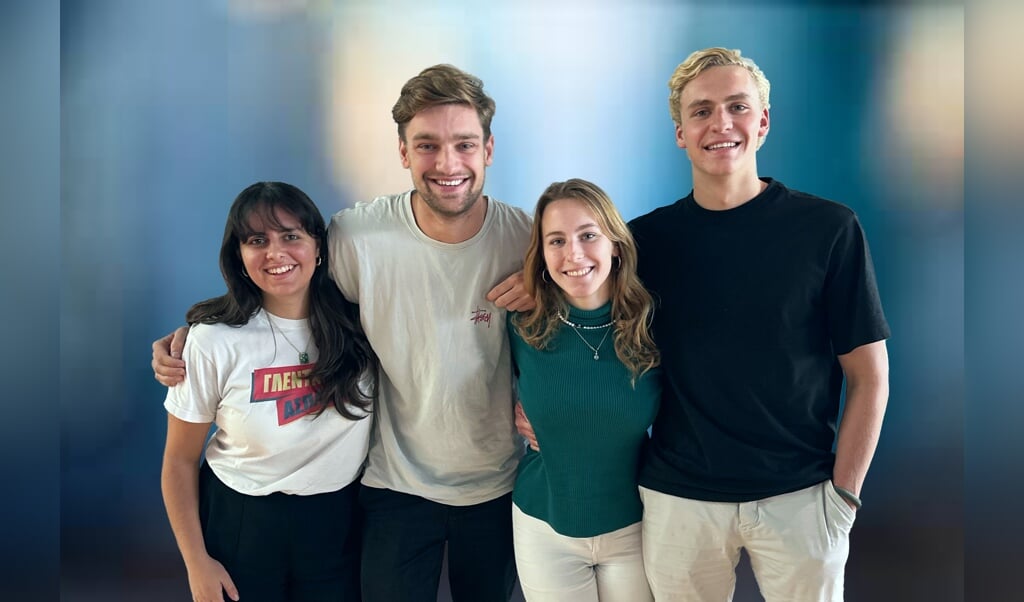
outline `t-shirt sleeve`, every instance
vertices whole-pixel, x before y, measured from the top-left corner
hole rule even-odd
[[[183,357],[186,363],[186,376],[183,382],[169,388],[164,405],[167,412],[185,422],[200,423],[211,423],[215,421],[217,410],[222,397],[222,388],[216,364],[204,348],[205,339],[196,329],[202,329],[204,325],[196,325],[191,328],[183,350]]]
[[[343,210],[334,215],[328,228],[328,236],[330,275],[347,300],[354,303],[359,303],[358,294],[359,266],[355,251],[351,233],[347,231],[351,218],[346,218],[346,210]]]
[[[834,352],[838,355],[848,353],[859,346],[888,338],[891,333],[882,309],[873,263],[865,235],[857,217],[851,213],[839,230],[831,249],[825,286],[825,300],[828,326]]]

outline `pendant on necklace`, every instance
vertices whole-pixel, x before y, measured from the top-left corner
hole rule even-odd
[[[599,354],[595,351],[593,358],[595,360],[599,360]]]
[[[299,362],[303,364],[308,363],[309,361],[309,356],[307,352],[300,352],[299,355]]]

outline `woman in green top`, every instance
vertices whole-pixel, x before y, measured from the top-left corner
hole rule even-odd
[[[526,289],[537,302],[534,310],[509,316],[510,339],[520,401],[534,431],[539,449],[529,449],[520,464],[513,496],[515,554],[521,585],[527,600],[633,602],[652,599],[643,568],[640,521],[642,512],[635,474],[660,399],[659,357],[648,330],[652,309],[651,298],[636,275],[637,250],[631,233],[609,197],[598,186],[580,179],[551,184],[538,201],[524,271]]]

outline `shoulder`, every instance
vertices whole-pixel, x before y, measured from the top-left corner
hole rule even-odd
[[[511,254],[521,259],[531,235],[532,219],[526,212],[519,208],[502,202],[492,197],[488,197],[487,215],[485,219],[485,224],[479,235],[479,240],[483,240],[499,255]]]
[[[503,202],[492,197],[488,197],[491,204],[490,205],[496,216],[505,227],[512,227],[522,231],[529,232],[532,224],[532,217],[527,212],[520,208]]]
[[[665,225],[667,220],[673,218],[678,214],[679,206],[686,199],[680,199],[673,203],[658,207],[647,213],[639,216],[629,221],[628,224],[634,235],[640,234]]]
[[[243,340],[265,329],[265,320],[258,312],[245,325],[233,326],[225,324],[196,324],[190,327],[186,343],[195,351],[199,351],[208,354],[215,354],[218,350],[233,347]]]
[[[796,210],[812,212],[818,217],[842,224],[848,223],[856,220],[856,213],[849,207],[839,202],[809,193],[789,188],[774,180],[773,185],[778,187],[777,197],[782,205]]]
[[[380,225],[399,220],[403,214],[403,203],[408,202],[410,190],[400,194],[379,196],[368,202],[360,202],[353,206],[339,211],[331,217],[331,228],[350,234],[361,231],[368,224]]]

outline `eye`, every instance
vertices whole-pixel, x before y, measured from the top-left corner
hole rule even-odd
[[[586,232],[581,235],[581,239],[585,241],[590,241],[594,240],[600,236],[596,233],[594,232]]]
[[[300,235],[293,233],[289,233],[284,236],[284,240],[291,241],[296,241],[301,239]]]
[[[550,246],[560,246],[564,243],[564,239],[560,238],[551,238],[553,239],[549,239],[548,244]]]
[[[693,114],[694,117],[703,117],[707,116],[710,112],[706,109],[700,109]]]
[[[266,238],[261,236],[252,236],[245,241],[245,245],[258,246],[263,246],[266,242]]]
[[[416,146],[419,151],[428,152],[435,150],[436,146],[433,144],[426,143],[422,143]]]
[[[738,112],[747,110],[749,108],[747,105],[743,104],[735,104],[737,105],[733,105],[733,109]]]

